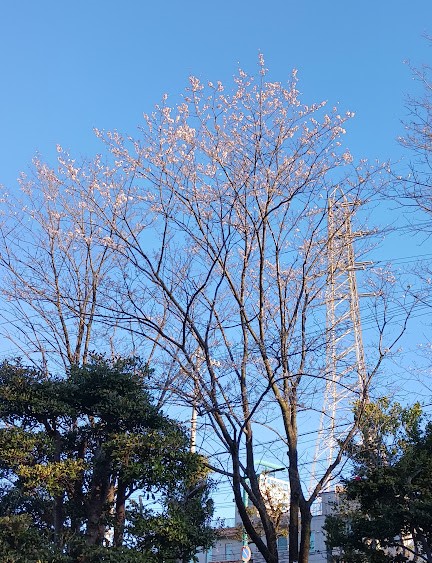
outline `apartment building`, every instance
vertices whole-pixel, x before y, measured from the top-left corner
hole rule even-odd
[[[199,554],[199,563],[242,563],[242,558],[241,521],[236,511],[236,517],[231,521],[225,523],[226,527],[223,528],[221,535],[216,544],[209,552]],[[336,499],[336,494],[333,492],[324,492],[317,500],[313,507],[313,515],[311,529],[311,541],[309,563],[325,563],[331,560],[331,555],[327,551],[323,528],[326,515],[331,513]],[[288,543],[286,535],[281,535],[278,540],[279,559],[280,563],[288,563]],[[251,551],[251,556],[250,563],[265,563],[263,558],[256,548],[254,544],[249,544]]]

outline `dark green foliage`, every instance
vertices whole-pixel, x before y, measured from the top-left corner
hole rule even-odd
[[[51,563],[69,563],[70,559],[53,546],[43,532],[33,525],[31,516],[26,514],[20,514],[0,517],[0,560],[3,563],[25,563],[45,561]]]
[[[416,555],[419,561],[432,561],[432,425],[427,425],[422,431],[420,411],[417,405],[408,410],[384,401],[369,405],[371,418],[366,418],[362,426],[363,440],[352,448],[356,476],[345,482],[345,492],[336,513],[326,518],[326,529],[329,545],[333,548],[341,548],[342,554],[339,560],[349,562],[385,562],[408,561]]]
[[[209,528],[205,529],[201,523],[207,515],[213,513],[213,504],[208,495],[208,489],[203,475],[201,480],[197,480],[195,476],[199,470],[198,466],[195,470],[191,468],[190,474],[164,505],[164,511],[157,516],[137,505],[134,512],[131,516],[131,525],[132,533],[138,540],[137,546],[144,552],[148,554],[148,562],[168,562],[180,560],[188,563],[196,545],[211,545],[214,539],[214,531]],[[181,549],[175,549],[176,544],[182,545]]]
[[[199,455],[189,453],[188,438],[182,427],[156,410],[144,385],[147,368],[134,361],[119,360],[111,363],[97,356],[88,365],[72,368],[66,379],[47,378],[36,370],[17,363],[3,363],[0,367],[0,560],[9,562],[40,561],[78,563],[102,561],[131,563],[152,560],[154,552],[160,553],[159,562],[172,561],[172,557],[190,559],[199,547],[210,547],[214,533],[207,524],[213,511],[204,461]],[[143,506],[137,505],[138,494],[149,499]]]

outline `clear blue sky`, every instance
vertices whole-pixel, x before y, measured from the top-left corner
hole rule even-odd
[[[404,96],[416,89],[405,60],[409,59],[416,65],[429,62],[432,57],[432,47],[421,37],[432,30],[432,0],[390,0],[354,2],[347,0],[284,0],[221,0],[217,2],[165,0],[76,0],[72,2],[48,0],[4,0],[1,7],[0,28],[1,87],[0,92],[0,183],[12,188],[19,171],[26,168],[36,151],[49,160],[55,157],[55,144],[59,143],[75,154],[90,154],[101,149],[92,132],[93,127],[134,132],[144,112],[150,110],[164,92],[178,94],[185,86],[188,75],[193,74],[205,79],[230,81],[239,64],[247,70],[254,70],[259,50],[264,54],[272,80],[286,81],[292,68],[299,69],[300,89],[306,101],[328,100],[331,105],[339,103],[342,110],[356,111],[356,118],[350,125],[347,143],[356,156],[381,159],[398,158],[401,152],[394,140],[401,131],[400,120],[405,115]]]
[[[432,44],[423,36],[432,34],[432,0],[364,0],[360,2],[336,0],[266,0],[221,0],[214,2],[191,0],[77,0],[73,1],[35,0],[2,0],[0,23],[0,182],[10,191],[15,190],[19,171],[27,169],[35,152],[54,164],[57,142],[76,156],[91,155],[104,149],[93,133],[93,128],[112,129],[135,134],[144,112],[149,112],[166,92],[175,99],[182,91],[190,74],[214,81],[230,83],[239,65],[252,73],[257,67],[258,53],[262,52],[273,81],[287,81],[293,68],[298,68],[299,88],[306,102],[327,100],[331,106],[339,104],[341,111],[354,111],[357,117],[349,122],[346,143],[356,158],[400,160],[404,152],[395,140],[404,131],[400,121],[407,115],[406,96],[420,94],[406,61],[415,66],[432,63]],[[376,252],[372,259],[392,259],[431,252],[428,241],[416,249],[410,236],[403,234],[397,241],[393,238]],[[414,348],[420,339],[429,340],[424,327],[415,329]],[[406,269],[406,263],[395,264],[396,271]]]

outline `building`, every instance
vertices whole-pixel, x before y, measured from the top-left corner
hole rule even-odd
[[[210,551],[199,555],[199,563],[242,563],[241,553],[242,549],[242,528],[241,521],[236,511],[236,517],[230,523],[226,522],[226,526],[216,544]],[[313,506],[313,515],[311,529],[310,563],[323,563],[331,560],[331,554],[328,554],[325,542],[325,535],[323,529],[325,517],[333,511],[334,504],[336,500],[336,493],[332,492],[323,492]],[[278,539],[278,546],[280,563],[288,563],[288,543],[286,535],[281,535]],[[250,563],[265,563],[264,559],[256,549],[254,545],[249,545],[252,554]]]

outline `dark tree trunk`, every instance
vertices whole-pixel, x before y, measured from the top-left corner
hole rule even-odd
[[[310,506],[307,502],[301,502],[301,531],[300,544],[299,563],[308,563],[309,559],[310,545],[311,523],[312,517],[311,513]]]
[[[58,495],[54,497],[53,525],[54,523],[54,544],[62,548],[63,540],[63,495]]]
[[[251,541],[256,545],[266,563],[279,563],[277,548],[277,542],[276,533],[273,525],[268,517],[264,502],[259,492],[257,491],[258,487],[253,461],[252,460],[248,469],[251,477],[250,481],[255,482],[253,488],[255,491],[254,505],[262,515],[261,522],[265,530],[265,543],[251,519],[250,514],[245,506],[242,491],[241,479],[239,469],[238,451],[233,457],[234,465],[233,490],[236,504],[246,532],[249,536]],[[264,521],[267,515],[267,522]]]
[[[289,529],[289,563],[297,563],[299,555],[298,543],[299,533],[299,500],[298,493],[291,488],[290,499],[290,506]]]
[[[83,490],[84,480],[84,471],[82,471],[75,482],[74,485],[75,512],[71,516],[71,529],[74,534],[79,534],[81,529],[83,517],[84,503],[84,494]],[[77,459],[84,461],[87,448],[87,440],[83,440],[78,444]]]
[[[297,466],[297,451],[293,449],[289,453],[290,462],[289,467],[290,497],[290,508],[289,531],[289,563],[297,563],[299,560],[299,540],[300,524],[299,520],[300,502],[303,497],[301,488],[301,484]]]
[[[110,477],[110,462],[101,446],[96,451],[94,457],[94,467],[90,490],[90,496],[87,508],[87,519],[86,540],[89,545],[103,545],[104,538],[107,524],[109,497],[111,488]]]
[[[102,518],[104,503],[101,496],[95,494],[89,503],[86,534],[86,542],[90,545],[102,546],[105,537],[106,525]]]
[[[125,508],[126,506],[126,493],[127,487],[125,483],[119,478],[117,489],[116,505],[115,510],[116,511],[115,515],[114,538],[114,547],[121,547],[123,543],[126,512]]]
[[[54,528],[54,544],[62,548],[63,540],[63,502],[64,494],[54,496],[53,520]],[[62,439],[60,434],[54,427],[50,432],[54,440],[54,462],[58,463],[61,459],[62,443]]]

